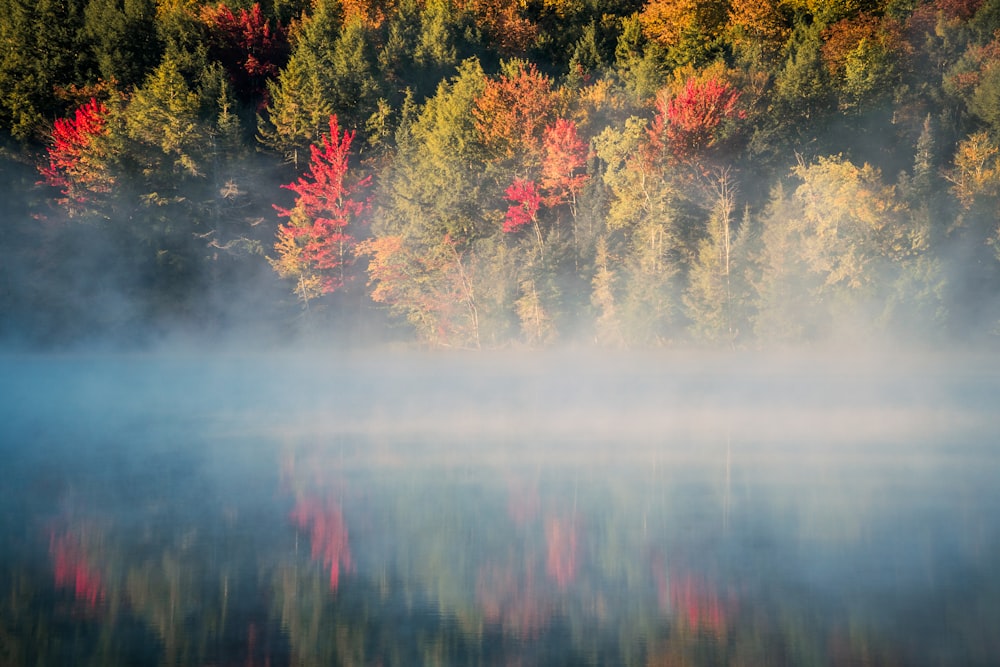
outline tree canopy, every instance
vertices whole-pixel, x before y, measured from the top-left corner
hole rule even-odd
[[[0,305],[25,304],[38,290],[20,279],[50,280],[64,299],[38,307],[43,316],[12,318],[4,334],[43,341],[79,335],[80,326],[113,331],[126,320],[155,330],[179,321],[232,321],[226,309],[250,277],[264,284],[269,306],[251,309],[256,317],[297,326],[308,306],[310,327],[368,324],[423,344],[471,347],[587,342],[619,346],[690,344],[749,346],[822,340],[854,326],[871,333],[993,339],[1000,328],[1000,237],[1000,23],[995,3],[976,0],[694,3],[683,1],[514,3],[472,0],[336,1],[227,4],[216,0],[142,0],[45,3],[0,0],[0,129],[5,170],[35,165],[37,184],[23,192],[2,252],[9,265],[31,269],[7,278]],[[67,306],[111,289],[130,305],[102,325]],[[51,269],[77,246],[82,274]]]

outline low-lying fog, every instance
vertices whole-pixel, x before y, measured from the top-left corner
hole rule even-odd
[[[988,354],[934,356],[924,351],[881,350],[860,352],[759,354],[678,352],[647,353],[525,352],[473,353],[396,351],[344,353],[333,351],[260,355],[186,352],[151,354],[76,354],[3,357],[0,382],[8,424],[31,417],[46,422],[98,421],[93,426],[148,420],[206,420],[248,434],[333,436],[338,434],[454,438],[486,437],[518,439],[557,436],[585,441],[638,439],[660,445],[684,435],[723,436],[745,442],[793,441],[802,444],[865,440],[902,444],[908,439],[946,438],[954,431],[997,427],[993,392],[1000,381],[1000,359]]]

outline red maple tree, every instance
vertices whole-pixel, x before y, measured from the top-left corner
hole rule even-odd
[[[279,240],[275,247],[281,255],[295,250],[298,260],[322,276],[322,292],[329,293],[343,287],[349,279],[347,268],[353,263],[356,240],[352,228],[361,222],[370,205],[369,199],[357,196],[370,185],[371,175],[353,180],[349,173],[350,147],[356,133],[345,130],[341,134],[336,115],[330,115],[329,133],[323,136],[320,145],[312,145],[310,167],[296,182],[280,186],[294,192],[298,195],[291,210],[274,205],[280,217],[289,217],[290,222],[279,226],[278,234]]]
[[[726,137],[727,123],[746,117],[745,111],[740,108],[740,92],[727,82],[714,77],[703,80],[691,76],[677,94],[672,95],[666,90],[656,97],[656,113],[648,131],[649,147],[654,155],[661,155],[665,152],[677,162],[689,162],[720,145]]]
[[[508,201],[512,202],[505,216],[503,227],[504,232],[515,232],[528,223],[537,223],[537,213],[542,202],[542,198],[534,181],[519,178],[515,178],[512,184],[506,189],[505,194]]]
[[[560,118],[553,124],[546,127],[543,134],[543,155],[540,184],[542,189],[546,191],[545,204],[551,208],[567,202],[575,202],[577,195],[587,180],[587,174],[582,171],[585,167],[587,158],[587,145],[579,136],[575,122]]]
[[[107,172],[101,149],[96,140],[107,133],[109,112],[106,106],[95,98],[91,98],[87,103],[79,107],[72,116],[55,120],[51,136],[51,143],[47,150],[48,164],[39,168],[45,184],[59,188],[63,196],[57,202],[69,208],[71,214],[79,211],[84,203],[95,193],[108,193],[111,189],[114,180]]]
[[[241,9],[236,14],[223,2],[214,7],[207,6],[202,9],[201,18],[209,28],[211,53],[225,68],[238,95],[245,100],[256,100],[259,109],[268,103],[266,81],[276,77],[287,59],[289,47],[286,31],[279,25],[272,27],[271,23],[263,14],[259,3],[254,3],[249,10]]]

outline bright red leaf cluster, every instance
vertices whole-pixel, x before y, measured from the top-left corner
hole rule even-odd
[[[249,10],[241,9],[235,14],[224,2],[214,7],[207,6],[202,9],[202,20],[209,26],[213,55],[224,65],[238,95],[245,100],[255,99],[262,109],[267,103],[266,80],[276,78],[287,58],[289,47],[286,32],[281,26],[272,27],[270,21],[264,17],[259,3],[255,3]]]
[[[55,586],[72,590],[77,600],[86,603],[88,607],[93,608],[106,598],[105,590],[100,573],[91,567],[87,561],[79,537],[70,533],[60,534],[53,532],[50,536],[49,551],[54,563]]]
[[[41,168],[40,172],[46,184],[59,188],[65,197],[59,203],[73,206],[85,202],[88,194],[109,192],[113,181],[107,174],[95,151],[95,139],[107,132],[108,108],[92,97],[89,102],[78,108],[72,117],[56,119],[51,136],[51,144],[47,150],[48,165]]]
[[[330,293],[343,286],[348,278],[344,270],[353,262],[356,239],[350,228],[360,220],[369,207],[368,199],[355,198],[357,194],[369,186],[372,177],[368,176],[352,182],[349,176],[350,147],[356,133],[345,130],[341,135],[336,115],[332,115],[329,124],[329,134],[323,136],[321,145],[311,145],[310,169],[297,182],[280,186],[295,192],[298,196],[292,209],[274,206],[280,216],[290,218],[290,223],[279,226],[278,236],[296,241],[294,245],[301,249],[301,260],[313,269],[323,273],[323,292]]]
[[[541,207],[553,208],[568,203],[575,205],[576,197],[584,185],[588,177],[584,170],[588,153],[587,144],[579,137],[576,124],[571,120],[559,119],[554,123],[545,127],[543,132],[542,157],[539,182],[530,179],[516,178],[505,192],[506,199],[511,202],[504,219],[503,232],[515,232],[528,223],[537,223],[537,214]]]
[[[309,534],[311,543],[311,557],[330,569],[330,588],[335,591],[338,587],[341,572],[350,570],[352,563],[349,545],[348,531],[340,506],[332,501],[324,503],[315,498],[306,498],[298,502],[290,514],[290,519],[295,526]]]
[[[542,198],[534,181],[516,178],[513,183],[505,191],[506,198],[513,203],[508,209],[503,226],[503,232],[515,232],[523,226],[536,220],[536,216],[542,202]]]
[[[739,107],[740,92],[728,83],[713,77],[703,81],[691,76],[677,95],[662,94],[657,97],[656,113],[649,130],[650,147],[657,153],[665,150],[679,162],[689,161],[705,151],[718,145],[722,138],[721,133],[725,123],[745,117],[745,112]]]

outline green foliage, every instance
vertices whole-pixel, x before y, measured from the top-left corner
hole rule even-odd
[[[196,80],[209,63],[208,52],[209,39],[207,26],[201,19],[197,12],[197,6],[190,0],[159,0],[157,7],[157,19],[156,23],[158,42],[163,45],[163,58],[172,60],[189,81]]]
[[[1000,138],[1000,59],[997,59],[984,68],[980,77],[978,84],[973,91],[968,104],[971,113],[985,123],[994,137]]]
[[[641,104],[651,99],[662,86],[667,74],[666,55],[662,46],[657,42],[648,40],[644,37],[638,15],[624,19],[615,52],[616,70],[635,103]]]
[[[82,35],[90,44],[96,60],[100,77],[107,81],[114,81],[126,89],[140,84],[149,72],[158,64],[162,49],[157,33],[156,22],[156,6],[154,0],[126,0],[123,4],[117,0],[90,0],[86,7]]]
[[[330,54],[329,62],[323,65],[328,68],[319,75],[325,79],[323,84],[334,113],[341,119],[344,126],[353,129],[363,128],[365,122],[376,110],[383,93],[377,70],[373,30],[359,19],[353,19],[343,26]]]
[[[457,19],[454,8],[450,0],[433,0],[426,3],[420,15],[420,33],[413,54],[414,61],[420,66],[439,71],[457,64],[458,54],[453,33],[457,26]]]
[[[142,87],[137,90],[127,109],[126,120],[128,136],[149,150],[145,154],[144,173],[150,174],[155,171],[196,176],[202,173],[200,154],[205,138],[199,119],[200,100],[182,75],[177,62],[168,57],[149,76]]]
[[[758,315],[756,325],[758,335],[796,340],[821,338],[837,333],[839,327],[875,327],[886,321],[886,305],[897,297],[889,295],[900,282],[937,280],[924,262],[930,232],[925,224],[918,224],[893,188],[883,184],[879,173],[868,165],[858,167],[840,158],[822,158],[813,164],[800,164],[793,172],[803,182],[789,196],[780,190],[774,194],[761,236]],[[920,289],[933,290],[929,283]]]
[[[832,108],[833,97],[828,76],[821,57],[821,45],[818,31],[809,30],[800,34],[792,46],[787,60],[775,80],[775,103],[774,116],[784,124],[802,128],[801,133],[815,132],[817,124],[823,121]],[[801,139],[809,136],[800,134]]]
[[[685,310],[695,340],[734,345],[748,326],[742,313],[750,293],[744,283],[747,262],[745,238],[750,225],[747,219],[741,227],[735,218],[736,186],[730,173],[724,170],[710,176],[712,193],[715,199],[707,224],[707,233],[698,244],[688,275],[688,284],[683,296]]]
[[[76,38],[83,22],[83,2],[78,0],[1,0],[0,5],[0,84],[0,125],[15,138],[21,140],[36,139],[43,135],[47,121],[62,114],[66,106],[56,98],[57,88],[83,83],[80,68],[87,65],[86,52]]]
[[[336,98],[333,89],[333,46],[338,40],[342,21],[340,4],[331,0],[316,3],[313,13],[305,19],[294,45],[289,61],[276,80],[267,83],[271,100],[264,116],[259,119],[258,126],[262,142],[268,147],[278,151],[287,159],[296,165],[305,160],[308,146],[318,141],[330,116],[335,113]],[[342,50],[341,59],[347,58],[347,52]]]
[[[479,210],[483,149],[479,142],[473,113],[474,103],[485,87],[485,76],[477,60],[469,60],[461,64],[452,80],[441,83],[435,95],[427,102],[414,120],[402,130],[396,162],[386,181],[387,210],[386,229],[402,231],[408,237],[419,241],[438,240],[446,234],[459,243],[475,240],[485,232]]]

